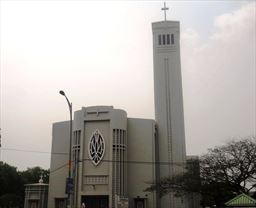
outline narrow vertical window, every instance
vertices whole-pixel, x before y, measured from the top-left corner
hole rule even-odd
[[[171,35],[167,34],[167,45],[171,44],[170,43],[170,36]]]
[[[171,34],[171,44],[174,44],[174,34]]]
[[[162,35],[163,41],[163,45],[165,45],[165,35]]]
[[[158,44],[161,45],[161,35],[158,35]]]
[[[81,131],[78,131],[78,145],[80,145],[80,137]]]

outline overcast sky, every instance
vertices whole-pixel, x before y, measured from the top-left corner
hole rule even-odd
[[[41,166],[49,169],[50,160],[52,123],[70,119],[66,100],[58,93],[60,89],[64,90],[73,104],[74,110],[79,110],[82,106],[109,105],[126,110],[129,117],[154,118],[153,65],[151,22],[160,21],[164,18],[161,8],[164,2],[158,1],[109,1],[1,1],[1,40],[1,127],[2,139],[1,160],[17,167],[22,170],[28,167]],[[206,152],[208,148],[220,145],[231,138],[256,135],[256,92],[255,69],[256,5],[255,1],[179,1],[166,2],[170,9],[167,14],[168,20],[179,20],[181,24],[181,54],[187,154],[200,155]],[[27,152],[36,151],[47,153]]]

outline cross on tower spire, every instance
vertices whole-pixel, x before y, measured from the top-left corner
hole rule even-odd
[[[167,7],[166,6],[166,2],[164,2],[164,7],[160,9],[164,11],[164,12],[165,22],[166,20],[166,11],[170,9]]]

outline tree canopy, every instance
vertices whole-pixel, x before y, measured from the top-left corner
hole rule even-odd
[[[203,196],[203,202],[207,205],[208,201],[211,201],[217,205],[221,205],[222,204],[232,197],[241,193],[245,193],[247,194],[250,192],[255,191],[256,187],[256,140],[255,136],[250,138],[246,138],[238,141],[234,140],[222,146],[209,149],[208,153],[200,157],[200,176],[202,187],[201,192]]]
[[[39,180],[42,175],[42,178],[44,182],[44,183],[48,183],[49,181],[49,170],[45,170],[40,167],[32,167],[34,168],[29,168],[25,171],[20,172],[20,174],[22,178],[24,184],[34,183],[38,183]]]
[[[26,184],[33,183],[38,183],[41,174],[45,183],[48,183],[49,179],[49,170],[45,170],[40,167],[28,168],[27,170],[23,171],[18,171],[16,167],[11,166],[6,163],[0,162],[0,208],[4,207],[5,208],[18,207],[23,208],[24,206],[24,199],[25,189],[24,185]]]
[[[0,207],[10,207],[17,206],[21,203],[23,199],[21,198],[25,195],[21,193],[24,190],[21,177],[20,176],[16,168],[5,163],[1,162],[0,163]]]
[[[161,196],[170,192],[173,192],[177,195],[182,195],[190,193],[200,193],[202,198],[201,202],[203,206],[209,206],[213,205],[220,206],[233,197],[241,193],[248,193],[256,190],[256,136],[239,140],[234,140],[229,142],[224,145],[209,149],[207,153],[201,156],[199,162],[188,161],[185,173],[181,175],[176,175],[172,177],[159,179],[161,181],[152,183],[145,191],[153,191],[158,190]],[[200,161],[200,166],[196,166]]]
[[[186,170],[183,174],[179,174],[175,175],[172,177],[167,177],[161,178],[159,182],[153,181],[155,182],[150,182],[151,185],[143,191],[148,192],[159,191],[159,193],[160,197],[161,197],[170,192],[172,192],[177,196],[182,196],[192,192],[196,193],[200,192],[200,187],[201,185],[199,171],[199,160],[197,159],[189,159],[186,166]]]

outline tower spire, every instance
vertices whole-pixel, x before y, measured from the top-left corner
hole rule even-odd
[[[166,2],[164,2],[164,7],[160,9],[164,11],[164,12],[165,22],[166,20],[166,11],[170,9],[167,7],[166,6]]]

